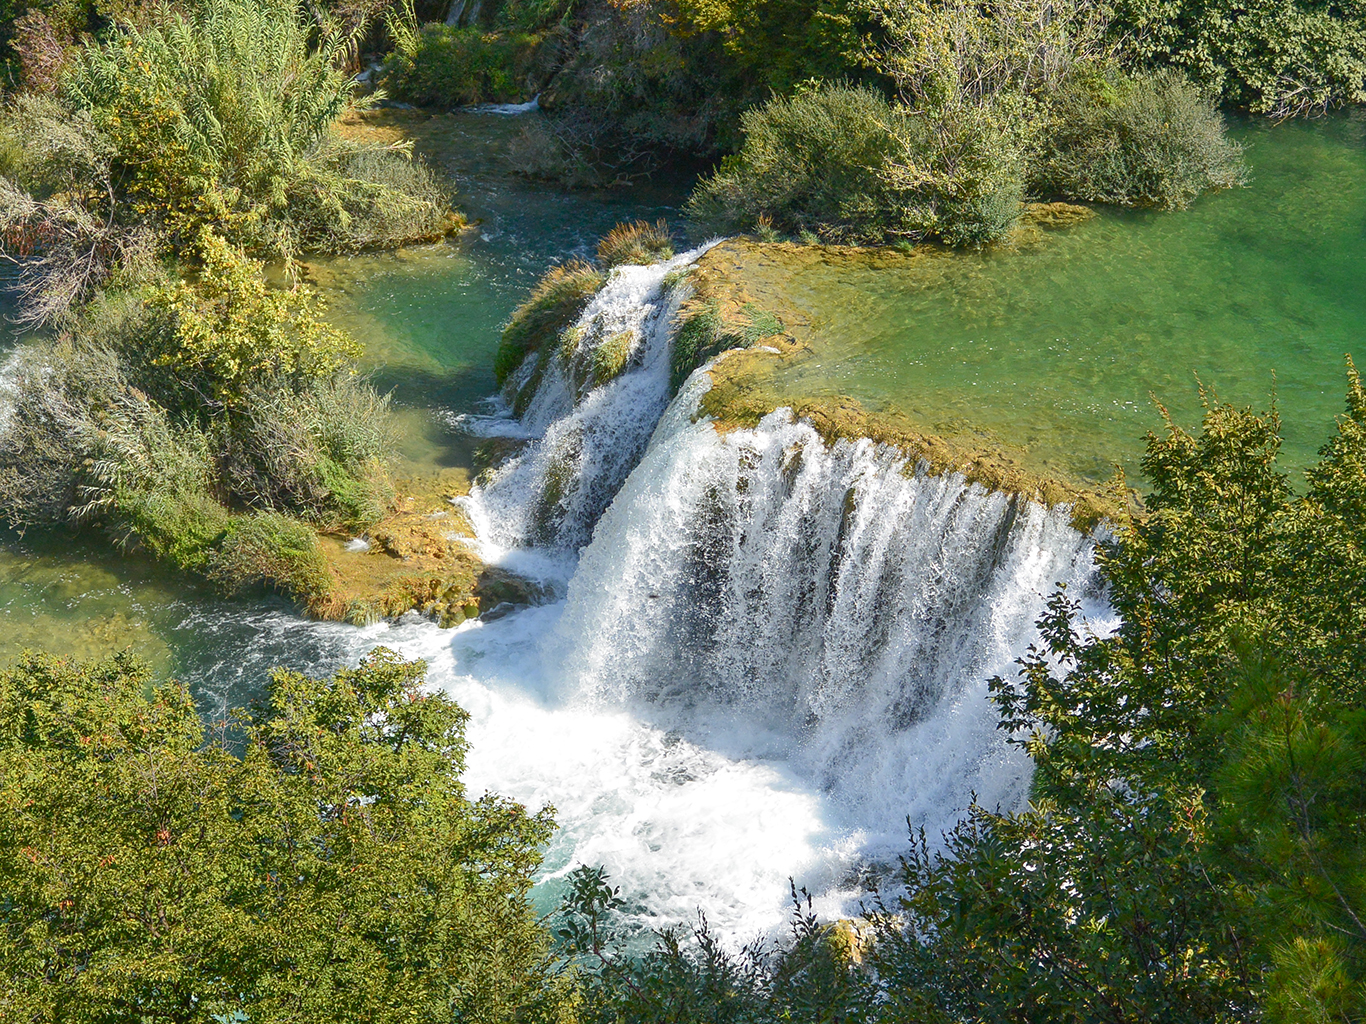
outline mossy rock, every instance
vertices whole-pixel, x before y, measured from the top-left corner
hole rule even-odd
[[[634,331],[623,331],[613,335],[601,343],[592,353],[592,381],[596,387],[610,382],[620,376],[627,366],[638,336]]]
[[[504,330],[494,363],[495,374],[500,386],[524,362],[528,354],[542,349],[559,340],[562,331],[571,326],[606,280],[606,274],[584,261],[574,260],[568,263],[551,268],[537,284],[528,298],[513,314]]]

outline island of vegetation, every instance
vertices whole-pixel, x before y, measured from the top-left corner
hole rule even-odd
[[[977,806],[943,842],[913,835],[891,895],[870,894],[865,918],[823,923],[797,888],[788,939],[731,950],[706,927],[664,930],[648,949],[612,928],[623,898],[600,868],[575,868],[559,909],[538,920],[528,896],[555,814],[464,791],[465,712],[422,686],[424,667],[383,651],[326,679],[279,671],[260,705],[206,725],[186,690],[122,656],[82,665],[35,653],[0,672],[0,1019],[22,1021],[925,1022],[1359,1022],[1366,1016],[1366,393],[1349,359],[1346,410],[1301,487],[1278,465],[1280,418],[1210,400],[1198,433],[1174,424],[1147,438],[1142,501],[1034,473],[1005,446],[968,446],[851,402],[783,399],[831,439],[863,435],[896,445],[918,462],[1109,522],[1098,556],[1119,627],[1108,637],[1079,632],[1073,596],[1056,595],[1017,676],[991,684],[1001,723],[1034,763],[1031,802],[1019,813]],[[447,492],[395,478],[389,401],[359,371],[359,344],[329,322],[301,272],[303,258],[437,239],[462,227],[450,186],[404,146],[337,127],[379,101],[435,108],[536,99],[545,113],[517,141],[523,173],[571,187],[620,183],[687,160],[704,169],[686,209],[698,232],[741,233],[691,270],[672,357],[673,386],[723,351],[700,411],[724,430],[750,424],[775,404],[753,381],[754,362],[785,358],[802,345],[794,313],[751,297],[723,261],[745,247],[850,260],[915,260],[1082,216],[1078,203],[1177,209],[1246,180],[1223,113],[1288,118],[1366,100],[1366,9],[1359,0],[1116,0],[441,0],[182,0],[0,0],[0,240],[26,341],[7,368],[0,412],[0,512],[14,530],[92,530],[233,590],[272,586],[317,615],[360,622],[417,608],[450,626],[526,591],[475,560]],[[517,407],[535,390],[516,370],[562,340],[614,267],[671,255],[667,228],[634,223],[605,237],[595,256],[553,266],[507,323],[495,369]],[[627,348],[607,338],[574,373],[583,387],[621,374]],[[376,553],[359,568],[338,552],[361,535]]]

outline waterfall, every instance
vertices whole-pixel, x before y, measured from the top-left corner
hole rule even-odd
[[[488,485],[475,488],[464,504],[492,556],[509,549],[534,547],[571,555],[590,540],[594,525],[640,457],[669,400],[670,331],[673,317],[688,291],[681,274],[710,246],[703,246],[656,265],[617,267],[556,348],[532,353],[509,382],[509,394],[534,386],[529,403],[517,422],[504,420],[506,434],[533,438],[526,450],[499,469]],[[601,354],[610,351],[617,366],[606,380]],[[498,428],[487,421],[480,428],[486,433]]]
[[[547,857],[550,884],[576,863],[603,863],[635,901],[642,925],[686,920],[700,904],[723,933],[742,937],[781,926],[788,876],[822,894],[826,914],[850,912],[861,871],[881,871],[905,847],[907,817],[933,839],[956,822],[974,794],[983,805],[1018,808],[1028,791],[1030,764],[1001,731],[986,688],[1037,640],[1036,623],[1058,583],[1080,599],[1092,629],[1113,625],[1094,567],[1095,540],[1072,527],[1069,512],[987,489],[956,474],[932,474],[895,449],[860,438],[828,443],[786,409],[774,410],[752,429],[721,430],[698,411],[711,380],[704,366],[669,400],[670,323],[687,292],[676,273],[697,259],[698,250],[656,267],[618,268],[556,348],[531,356],[509,385],[524,413],[482,425],[533,440],[465,502],[491,557],[502,561],[549,553],[562,569],[557,601],[492,623],[466,626],[433,676],[472,711],[470,779],[535,805],[554,803],[562,826]],[[624,370],[598,380],[599,352],[626,339]]]
[[[570,585],[556,657],[586,697],[630,707],[710,744],[732,742],[726,722],[763,734],[865,827],[901,834],[905,817],[946,828],[975,791],[984,803],[1017,806],[1027,782],[1027,762],[1004,743],[985,686],[993,674],[1006,673],[1034,639],[1046,596],[1059,582],[1090,601],[1093,615],[1103,615],[1103,599],[1095,592],[1094,543],[1071,526],[1067,512],[984,489],[957,474],[929,476],[896,451],[864,439],[826,445],[813,429],[780,408],[753,429],[720,434],[709,422],[671,415],[600,523]],[[694,405],[704,382],[679,397],[683,408]]]

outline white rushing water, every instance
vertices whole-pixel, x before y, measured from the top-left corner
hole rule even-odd
[[[906,846],[906,816],[934,837],[957,820],[974,791],[984,805],[1019,806],[1028,788],[1028,761],[1007,744],[987,695],[987,679],[1006,672],[1037,636],[1034,624],[1057,583],[1066,583],[1098,629],[1109,615],[1093,572],[1093,543],[1070,526],[1066,509],[1048,510],[948,476],[925,476],[894,451],[863,441],[828,444],[782,409],[752,428],[723,434],[694,416],[710,379],[701,371],[669,402],[669,328],[682,292],[670,275],[697,257],[691,253],[660,267],[619,268],[541,372],[537,392],[520,420],[490,418],[472,426],[530,440],[523,452],[466,502],[490,560],[550,576],[556,601],[446,632],[416,618],[368,628],[312,625],[320,652],[351,660],[379,642],[429,661],[429,679],[470,711],[467,783],[473,793],[491,789],[535,807],[554,804],[559,824],[537,895],[549,910],[562,875],[579,863],[604,864],[644,927],[688,920],[701,908],[720,932],[740,941],[784,925],[789,878],[821,895],[818,909],[833,915],[854,910],[862,874],[882,872]],[[585,373],[596,348],[630,335],[627,370],[599,387]]]
[[[485,418],[474,426],[482,434],[500,431],[511,437],[533,439],[526,450],[501,469],[489,486],[476,488],[465,506],[478,526],[486,560],[505,560],[508,550],[536,547],[552,554],[572,554],[589,541],[594,525],[642,454],[669,400],[669,348],[671,320],[687,293],[679,275],[710,246],[702,246],[655,266],[619,266],[563,338],[558,350],[532,354],[508,385],[513,394],[535,373],[534,395],[519,420]],[[625,345],[626,370],[601,386],[594,386],[594,353],[605,344]]]
[[[861,872],[887,866],[905,846],[907,817],[934,837],[956,821],[974,793],[985,806],[1016,807],[1026,796],[1029,764],[998,729],[986,680],[1007,672],[1037,637],[1035,622],[1059,582],[1081,597],[1093,626],[1105,629],[1108,610],[1096,591],[1092,541],[1071,527],[1067,513],[988,491],[956,475],[929,476],[869,440],[825,445],[812,428],[779,409],[753,429],[721,434],[695,413],[710,379],[700,371],[668,402],[670,323],[687,286],[672,284],[698,251],[658,266],[618,268],[543,368],[530,358],[508,394],[540,375],[521,419],[485,422],[479,428],[533,440],[465,503],[480,531],[486,557],[526,571],[558,572],[563,599],[443,637],[422,626],[399,627],[392,640],[432,661],[432,678],[472,712],[470,781],[534,805],[554,804],[561,827],[547,858],[549,883],[579,862],[604,864],[646,925],[689,919],[700,906],[725,933],[742,939],[783,924],[789,877],[821,894],[828,914],[852,910]],[[585,371],[596,348],[625,333],[631,338],[627,372],[599,387]]]

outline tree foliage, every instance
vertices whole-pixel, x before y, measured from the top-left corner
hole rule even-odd
[[[1359,0],[1133,0],[1114,0],[1112,33],[1130,55],[1146,64],[1170,64],[1215,90],[1228,102],[1273,117],[1304,115],[1341,105],[1366,101],[1366,6]]]
[[[471,801],[461,784],[466,714],[448,699],[421,688],[424,667],[381,650],[328,680],[277,671],[265,703],[236,723],[238,753],[228,735],[205,736],[187,691],[174,683],[154,686],[146,670],[126,655],[84,666],[33,655],[0,674],[0,876],[3,880],[0,1013],[11,1021],[177,1020],[478,1021],[536,1020],[553,1016],[556,998],[543,971],[545,944],[525,897],[552,824],[548,808],[533,814],[491,794]]]

